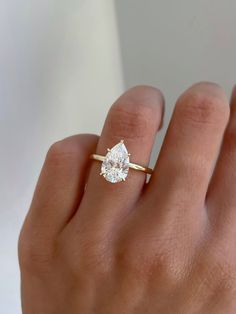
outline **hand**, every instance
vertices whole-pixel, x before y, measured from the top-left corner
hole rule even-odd
[[[131,169],[126,181],[115,184],[109,183],[100,174],[101,163],[89,160],[89,155],[95,152],[102,155],[122,139],[131,154],[131,161],[143,165],[148,164],[156,133],[162,124],[163,106],[163,97],[157,89],[143,86],[132,88],[119,98],[109,111],[101,136],[89,135],[77,135],[58,142],[50,148],[38,182],[31,206],[20,235],[19,246],[19,256],[22,280],[22,305],[24,314],[78,313],[85,314],[119,314],[124,313],[147,314],[236,314],[236,113],[236,88],[232,98],[231,113],[227,98],[219,86],[209,83],[199,83],[187,90],[178,100],[157,162],[149,183],[145,184],[145,174]]]

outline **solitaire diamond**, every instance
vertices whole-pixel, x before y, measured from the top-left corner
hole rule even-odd
[[[121,142],[114,146],[113,148],[109,149],[107,155],[106,155],[101,167],[101,175],[103,175],[106,180],[112,183],[116,183],[118,182],[125,181],[126,178],[128,174],[129,168],[129,155],[127,150],[122,140]]]

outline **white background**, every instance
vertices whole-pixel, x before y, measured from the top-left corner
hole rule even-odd
[[[19,231],[30,202],[36,180],[46,152],[51,143],[66,136],[81,132],[99,133],[109,106],[124,89],[135,84],[149,84],[160,87],[166,95],[167,121],[172,110],[174,102],[178,94],[195,81],[210,80],[220,83],[229,92],[236,81],[236,67],[235,63],[236,49],[236,2],[232,0],[182,0],[178,1],[154,0],[118,0],[114,2],[110,0],[39,0],[0,0],[0,313],[7,314],[20,313],[19,278],[17,259],[17,239]],[[158,150],[164,131],[163,131],[153,152],[153,161]]]

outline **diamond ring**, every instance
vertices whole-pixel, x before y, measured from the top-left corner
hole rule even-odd
[[[150,168],[146,167],[130,162],[130,155],[128,152],[123,140],[120,141],[120,142],[110,149],[107,149],[108,153],[104,156],[96,154],[92,154],[90,157],[91,159],[102,162],[100,175],[101,175],[108,181],[112,183],[117,183],[123,181],[125,181],[129,171],[129,167],[135,170],[141,171],[148,174],[152,174],[153,170]]]

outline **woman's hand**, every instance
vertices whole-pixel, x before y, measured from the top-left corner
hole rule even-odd
[[[143,165],[148,164],[156,133],[162,124],[163,106],[163,97],[157,89],[142,86],[133,88],[120,97],[110,109],[101,136],[89,135],[77,135],[58,142],[50,148],[38,182],[32,204],[21,232],[19,243],[19,256],[22,279],[22,302],[24,314],[79,314],[132,314],[196,314],[236,314],[236,91],[232,96],[231,113],[227,98],[221,88],[212,83],[199,83],[187,90],[178,100],[153,174],[149,183],[145,185],[145,173],[130,169],[126,182],[111,184],[99,175],[101,163],[89,160],[91,153],[106,154],[106,149],[113,146],[122,139],[131,155],[131,161]]]

